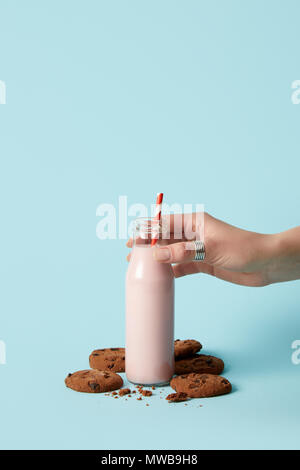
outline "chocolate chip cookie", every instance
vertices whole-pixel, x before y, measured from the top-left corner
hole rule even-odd
[[[70,374],[66,377],[65,382],[66,386],[74,390],[79,392],[94,393],[99,393],[112,391],[121,388],[123,384],[123,380],[119,375],[112,372],[93,370],[83,370]]]
[[[92,369],[113,371],[116,372],[125,372],[125,348],[107,348],[105,349],[101,349],[95,350],[90,354],[89,359],[90,366]]]
[[[191,398],[203,398],[221,395],[226,394],[231,392],[232,388],[230,382],[226,379],[222,377],[217,375],[207,374],[202,374],[192,373],[190,374],[180,375],[172,379],[170,383],[171,387],[177,392],[182,392],[187,394]]]
[[[174,351],[175,359],[177,358],[181,358],[190,356],[196,353],[202,349],[202,347],[201,343],[195,340],[181,340],[177,339],[174,343]]]
[[[217,375],[223,371],[224,367],[224,362],[220,359],[216,357],[208,355],[200,354],[195,354],[187,358],[177,359],[175,362],[175,374],[179,375],[182,374],[197,373],[201,374],[205,373]]]
[[[174,403],[178,402],[187,401],[188,399],[188,397],[186,393],[181,392],[179,393],[174,393],[170,394],[166,397],[166,401],[167,399],[169,403]]]

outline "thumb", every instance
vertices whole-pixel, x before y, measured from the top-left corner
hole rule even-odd
[[[180,263],[194,260],[195,256],[195,246],[193,242],[181,242],[166,246],[154,248],[154,257],[157,261],[161,262],[170,263]]]

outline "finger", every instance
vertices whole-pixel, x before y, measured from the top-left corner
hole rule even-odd
[[[126,260],[129,262],[131,258],[131,253],[130,253],[126,256]]]
[[[187,263],[184,263],[173,266],[173,271],[176,278],[184,276],[191,274],[200,273],[204,273],[234,284],[242,285],[246,286],[257,287],[264,286],[268,284],[266,280],[263,276],[261,272],[248,273],[240,272],[235,272],[212,266],[206,263],[198,262],[191,262]]]
[[[131,238],[126,242],[126,246],[129,248],[132,248],[133,244],[133,239]]]
[[[168,228],[169,236],[170,239],[174,239],[178,242],[180,240],[194,239],[195,232],[194,227],[195,226],[194,222],[196,215],[191,213],[189,214],[170,214],[162,215],[162,225]]]
[[[205,273],[210,275],[214,275],[213,271],[214,271],[212,266],[206,263],[191,261],[193,262],[189,262],[176,264],[172,266],[174,275],[176,278],[181,277],[192,274],[199,273]]]
[[[173,234],[170,234],[170,238],[166,239],[161,239],[160,241],[160,245],[167,245],[171,244],[178,243],[178,239],[175,239]],[[126,245],[129,248],[133,248],[133,239],[131,238],[127,240]]]
[[[157,261],[167,263],[179,263],[191,261],[195,258],[195,252],[194,243],[185,242],[181,242],[166,246],[154,248],[154,257]]]

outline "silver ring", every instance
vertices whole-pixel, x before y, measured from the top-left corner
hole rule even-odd
[[[205,246],[203,242],[199,240],[195,240],[194,242],[195,246],[195,255],[194,260],[197,261],[203,261],[205,258]]]

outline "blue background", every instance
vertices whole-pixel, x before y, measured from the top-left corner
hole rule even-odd
[[[0,448],[192,449],[237,448],[299,448],[300,392],[300,367],[291,363],[291,341],[300,338],[300,298],[299,281],[257,289],[236,286],[202,275],[176,280],[176,337],[200,339],[206,350],[222,357],[226,363],[225,375],[234,383],[234,394],[222,397],[169,406],[158,392],[147,403],[78,393],[66,389],[63,381],[68,372],[88,367],[88,354],[96,347],[124,345],[124,281],[127,251],[122,240],[99,241],[95,233],[97,223],[96,208],[103,202],[117,204],[119,195],[127,195],[129,204],[140,202],[150,206],[157,191],[164,191],[167,203],[204,203],[208,212],[240,227],[263,232],[277,232],[299,224],[299,138],[300,106],[291,104],[291,83],[300,77],[299,42],[300,3],[296,0],[129,1],[10,0],[0,2],[0,79],[7,83],[7,104],[0,106],[1,296],[0,338],[7,343],[7,365],[0,365]]]

